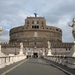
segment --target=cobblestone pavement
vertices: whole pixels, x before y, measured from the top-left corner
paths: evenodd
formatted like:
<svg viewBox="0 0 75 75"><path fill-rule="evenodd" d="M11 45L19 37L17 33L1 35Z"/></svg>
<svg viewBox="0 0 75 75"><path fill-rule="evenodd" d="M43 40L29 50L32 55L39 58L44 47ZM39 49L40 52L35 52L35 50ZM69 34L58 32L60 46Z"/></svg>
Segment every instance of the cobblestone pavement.
<svg viewBox="0 0 75 75"><path fill-rule="evenodd" d="M30 58L29 60L25 62L21 65L17 67L8 73L6 74L9 75L68 75L66 74L62 71L53 66L52 66L48 63L42 59L38 58Z"/></svg>

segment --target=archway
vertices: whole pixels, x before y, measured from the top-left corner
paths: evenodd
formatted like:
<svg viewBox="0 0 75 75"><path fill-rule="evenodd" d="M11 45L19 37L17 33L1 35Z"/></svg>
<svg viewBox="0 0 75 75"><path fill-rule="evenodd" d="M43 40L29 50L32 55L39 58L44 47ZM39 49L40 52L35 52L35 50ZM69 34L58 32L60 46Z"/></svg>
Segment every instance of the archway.
<svg viewBox="0 0 75 75"><path fill-rule="evenodd" d="M38 58L38 53L33 53L33 57L36 58Z"/></svg>

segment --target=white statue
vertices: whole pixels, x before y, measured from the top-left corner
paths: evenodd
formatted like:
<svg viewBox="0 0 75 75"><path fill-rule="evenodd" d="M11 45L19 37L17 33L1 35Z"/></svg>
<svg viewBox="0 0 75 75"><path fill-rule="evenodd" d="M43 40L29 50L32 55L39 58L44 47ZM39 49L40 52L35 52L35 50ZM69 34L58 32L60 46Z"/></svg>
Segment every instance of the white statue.
<svg viewBox="0 0 75 75"><path fill-rule="evenodd" d="M74 39L75 42L75 19L73 17L73 24L71 26L69 23L69 26L73 28L72 32Z"/></svg>
<svg viewBox="0 0 75 75"><path fill-rule="evenodd" d="M48 40L47 44L48 42L48 48L50 49L51 48L51 44Z"/></svg>
<svg viewBox="0 0 75 75"><path fill-rule="evenodd" d="M51 49L51 44L48 40L47 44L48 42L48 52L47 56L52 56Z"/></svg>
<svg viewBox="0 0 75 75"><path fill-rule="evenodd" d="M20 45L20 50L19 54L23 54L23 42L21 42Z"/></svg>

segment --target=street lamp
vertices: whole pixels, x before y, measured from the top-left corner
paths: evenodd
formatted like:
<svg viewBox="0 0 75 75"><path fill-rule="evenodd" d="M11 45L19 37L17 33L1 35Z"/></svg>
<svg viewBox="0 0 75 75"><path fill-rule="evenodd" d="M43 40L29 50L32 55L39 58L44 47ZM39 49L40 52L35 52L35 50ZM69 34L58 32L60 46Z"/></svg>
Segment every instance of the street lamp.
<svg viewBox="0 0 75 75"><path fill-rule="evenodd" d="M25 55L27 51L27 46L26 48L27 44L27 39L24 40L25 44Z"/></svg>
<svg viewBox="0 0 75 75"><path fill-rule="evenodd" d="M56 55L56 42L55 45L55 51L54 55Z"/></svg>
<svg viewBox="0 0 75 75"><path fill-rule="evenodd" d="M2 27L0 25L0 36L2 33ZM0 53L2 53L1 50L1 42L0 45Z"/></svg>
<svg viewBox="0 0 75 75"><path fill-rule="evenodd" d="M6 50L6 43L4 46L5 50ZM6 51L5 52L6 55Z"/></svg>
<svg viewBox="0 0 75 75"><path fill-rule="evenodd" d="M0 36L2 33L2 27L0 25Z"/></svg>
<svg viewBox="0 0 75 75"><path fill-rule="evenodd" d="M16 56L16 48L17 42L15 42L15 53L14 53Z"/></svg>

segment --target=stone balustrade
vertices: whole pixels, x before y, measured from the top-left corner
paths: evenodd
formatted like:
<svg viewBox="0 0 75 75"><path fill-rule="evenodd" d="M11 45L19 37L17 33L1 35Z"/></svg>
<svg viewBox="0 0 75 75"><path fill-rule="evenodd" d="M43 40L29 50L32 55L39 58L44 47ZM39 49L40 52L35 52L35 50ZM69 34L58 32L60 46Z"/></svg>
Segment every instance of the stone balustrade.
<svg viewBox="0 0 75 75"><path fill-rule="evenodd" d="M22 60L26 59L26 55L17 55L13 56L10 56L0 57L0 68L2 68L6 66L7 65L9 65L17 62Z"/></svg>
<svg viewBox="0 0 75 75"><path fill-rule="evenodd" d="M70 68L75 69L75 57L62 56L48 56L43 58L46 58L44 59L50 60L59 64L63 64L61 65L66 66Z"/></svg>

